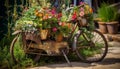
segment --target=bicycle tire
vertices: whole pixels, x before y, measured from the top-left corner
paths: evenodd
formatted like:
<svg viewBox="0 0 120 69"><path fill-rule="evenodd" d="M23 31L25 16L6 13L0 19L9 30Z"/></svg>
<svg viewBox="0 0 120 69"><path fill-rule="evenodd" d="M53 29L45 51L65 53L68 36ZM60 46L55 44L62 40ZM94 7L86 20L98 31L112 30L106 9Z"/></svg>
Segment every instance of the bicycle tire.
<svg viewBox="0 0 120 69"><path fill-rule="evenodd" d="M102 61L105 57L107 53L108 49L108 45L107 41L102 33L96 30L94 30L91 32L93 37L89 40L91 41L89 43L88 41L86 45L88 44L88 46L85 46L83 44L84 42L81 41L83 40L79 40L80 37L82 37L80 36L84 34L84 32L81 33L78 38L77 43L77 47L81 47L79 48L77 48L76 53L79 58L84 62L85 62L89 63ZM82 42L83 43L81 43L78 42ZM101 39L102 41L99 40ZM100 38L98 38L99 36ZM86 42L86 39L85 40ZM94 44L91 44L92 43Z"/></svg>
<svg viewBox="0 0 120 69"><path fill-rule="evenodd" d="M14 38L12 42L11 41L10 50L11 57L14 63L20 63L23 59L26 59L26 55L27 55L29 54L25 53L23 47L22 49L22 45L18 44L15 44L20 42L18 41L21 37L19 36L22 34L17 34ZM34 61L32 62L36 62L40 59L40 55L34 55L34 59L33 56L31 59ZM27 58L31 58L29 57L27 56ZM22 44L22 43L21 42L21 44ZM22 57L21 58L21 56L22 56ZM24 58L23 57L24 55Z"/></svg>

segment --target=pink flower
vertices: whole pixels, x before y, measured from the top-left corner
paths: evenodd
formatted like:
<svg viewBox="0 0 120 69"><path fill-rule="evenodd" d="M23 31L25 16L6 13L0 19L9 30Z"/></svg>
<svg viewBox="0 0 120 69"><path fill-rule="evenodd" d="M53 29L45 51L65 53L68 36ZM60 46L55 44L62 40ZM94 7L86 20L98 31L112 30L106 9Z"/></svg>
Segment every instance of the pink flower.
<svg viewBox="0 0 120 69"><path fill-rule="evenodd" d="M56 13L55 9L54 7L51 11L52 15L55 15Z"/></svg>
<svg viewBox="0 0 120 69"><path fill-rule="evenodd" d="M81 11L79 15L82 17L83 15L84 17L84 11Z"/></svg>
<svg viewBox="0 0 120 69"><path fill-rule="evenodd" d="M57 28L55 27L51 29L53 30L51 31L56 32L57 30Z"/></svg>
<svg viewBox="0 0 120 69"><path fill-rule="evenodd" d="M61 26L62 24L62 22L57 23Z"/></svg>
<svg viewBox="0 0 120 69"><path fill-rule="evenodd" d="M84 11L84 7L83 9L81 6L80 11Z"/></svg>
<svg viewBox="0 0 120 69"><path fill-rule="evenodd" d="M85 3L81 1L80 3L79 1L79 5L81 5Z"/></svg>

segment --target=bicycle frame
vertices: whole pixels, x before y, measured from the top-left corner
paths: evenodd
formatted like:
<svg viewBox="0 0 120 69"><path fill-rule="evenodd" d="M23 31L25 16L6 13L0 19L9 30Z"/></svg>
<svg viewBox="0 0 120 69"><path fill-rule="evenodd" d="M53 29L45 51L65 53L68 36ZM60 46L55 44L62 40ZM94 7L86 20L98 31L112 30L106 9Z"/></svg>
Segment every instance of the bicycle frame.
<svg viewBox="0 0 120 69"><path fill-rule="evenodd" d="M38 41L37 39L36 41L36 35L34 39L34 36L35 35L30 34L33 38L34 40L35 38L35 41L32 41L32 39L30 42L26 42L29 40L26 39L26 35L27 35L30 33L26 34L28 32L24 32L20 30L14 32L13 35L17 35L14 39L11 44L10 51L11 55L12 53L12 58L15 59L14 55L14 51L15 43L19 37L20 36L22 36L23 48L23 49L26 55L27 54L33 54L39 56L37 55L42 56L40 55L45 56L60 56L60 55L64 56L68 64L71 66L70 60L69 62L67 55L70 53L71 49L73 53L74 51L80 59L84 60L86 60L82 58L84 57L81 57L79 52L78 49L82 49L83 48L81 44L79 48L78 44L79 45L77 42L79 42L77 41L82 42L85 40L79 41L78 39L80 36L84 36L83 37L87 42L89 45L85 47L83 44L84 48L89 47L91 47L91 49L94 45L90 38L89 37L82 28L85 27L80 23L82 23L80 19L79 20L79 16L76 20L77 21L71 22L69 23L74 23L74 25L72 27L72 31L70 31L69 36L68 34L67 40L59 42L56 41L50 38L45 40L42 40L42 39L38 37L39 35L38 33L37 35L38 39L37 37ZM104 55L102 56L100 60L102 60L105 56L107 52L107 46L106 41L103 36L103 35L98 32L99 35L103 37L102 38L104 41L106 45L105 51L106 50ZM65 10L68 11L74 7L70 7ZM35 44L31 42L35 42L37 44ZM29 38L31 39L31 37ZM91 34L91 31L90 32ZM39 60L39 57L38 58Z"/></svg>
<svg viewBox="0 0 120 69"><path fill-rule="evenodd" d="M74 52L77 48L76 44L77 42L77 38L81 33L82 32L84 31L80 30L79 24L78 20L77 23L76 21L72 31L69 33L72 33L68 36L68 40L67 41L71 43L72 41L72 46L71 48ZM78 31L77 29L78 27ZM77 31L76 32L76 30L77 30Z"/></svg>

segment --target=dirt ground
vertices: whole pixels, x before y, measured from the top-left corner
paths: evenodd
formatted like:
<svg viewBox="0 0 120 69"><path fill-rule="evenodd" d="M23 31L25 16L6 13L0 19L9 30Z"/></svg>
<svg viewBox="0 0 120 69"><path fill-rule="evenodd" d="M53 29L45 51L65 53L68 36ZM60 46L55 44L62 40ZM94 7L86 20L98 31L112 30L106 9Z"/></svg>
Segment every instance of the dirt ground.
<svg viewBox="0 0 120 69"><path fill-rule="evenodd" d="M120 42L109 42L109 50L107 55L103 61L102 62L94 63L89 64L91 63L75 62L77 61L73 62L70 63L72 63L72 67L70 67L67 63L59 64L51 64L43 66L36 67L32 68L27 68L30 69L120 69Z"/></svg>

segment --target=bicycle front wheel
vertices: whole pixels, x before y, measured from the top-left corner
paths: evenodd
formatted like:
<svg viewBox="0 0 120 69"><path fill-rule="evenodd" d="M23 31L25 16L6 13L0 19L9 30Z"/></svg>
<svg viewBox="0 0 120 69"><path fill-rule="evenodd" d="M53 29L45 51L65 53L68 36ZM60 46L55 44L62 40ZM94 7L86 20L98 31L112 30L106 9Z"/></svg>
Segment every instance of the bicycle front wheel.
<svg viewBox="0 0 120 69"><path fill-rule="evenodd" d="M81 33L78 38L77 43L77 48L76 53L80 59L84 62L97 62L103 60L106 55L108 50L108 46L107 41L102 33L96 30L92 30L94 31L88 31L88 34L87 34L84 32Z"/></svg>
<svg viewBox="0 0 120 69"><path fill-rule="evenodd" d="M10 53L13 60L14 62L14 63L20 63L20 62L29 60L30 61L30 60L34 62L37 62L39 60L40 57L40 55L36 55L36 54L32 55L31 56L26 53L26 49L28 48L26 46L27 44L26 44L26 41L25 41L22 39L22 35L21 34L16 35L13 40L10 47ZM31 56L33 56L31 57Z"/></svg>

